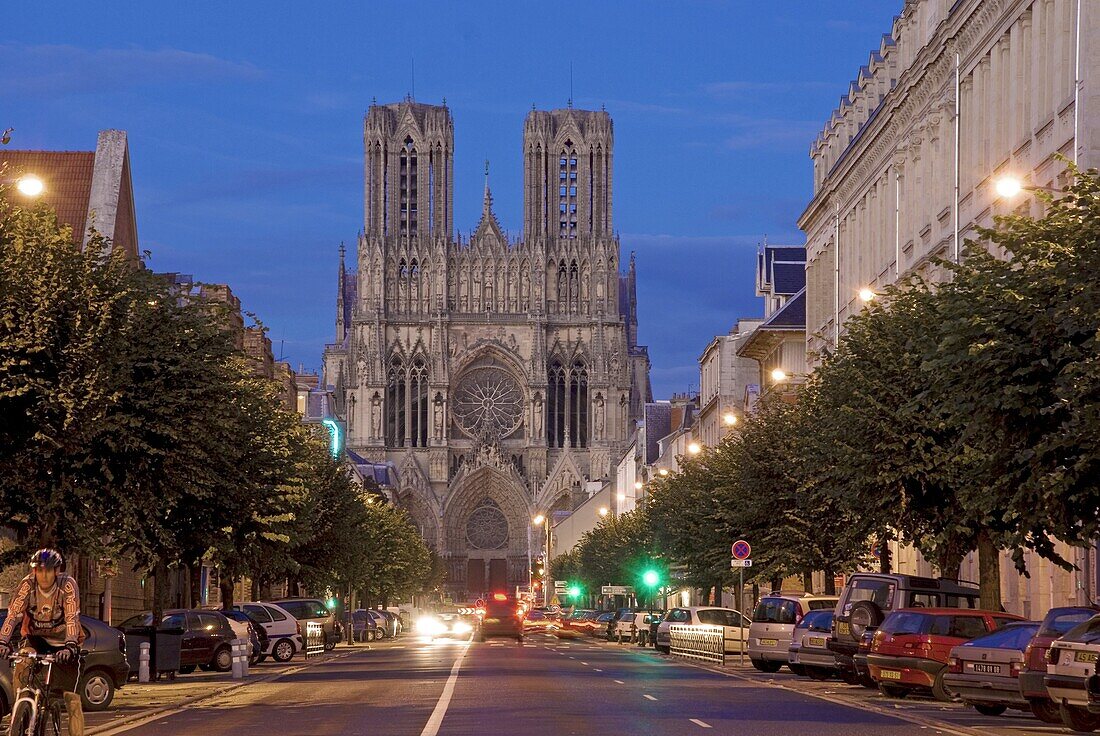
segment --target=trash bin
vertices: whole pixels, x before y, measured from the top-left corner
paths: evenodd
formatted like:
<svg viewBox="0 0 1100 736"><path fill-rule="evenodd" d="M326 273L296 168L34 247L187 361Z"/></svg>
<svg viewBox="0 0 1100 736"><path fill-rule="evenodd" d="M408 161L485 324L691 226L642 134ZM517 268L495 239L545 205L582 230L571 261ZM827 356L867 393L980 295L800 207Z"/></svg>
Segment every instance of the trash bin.
<svg viewBox="0 0 1100 736"><path fill-rule="evenodd" d="M151 644L151 656L156 664L152 668L154 678L161 673L175 673L180 669L181 648L184 630L180 628L155 630L152 626L135 626L126 628L126 655L131 674L136 675L139 670L140 647L143 642ZM154 630L156 637L155 644L153 640Z"/></svg>

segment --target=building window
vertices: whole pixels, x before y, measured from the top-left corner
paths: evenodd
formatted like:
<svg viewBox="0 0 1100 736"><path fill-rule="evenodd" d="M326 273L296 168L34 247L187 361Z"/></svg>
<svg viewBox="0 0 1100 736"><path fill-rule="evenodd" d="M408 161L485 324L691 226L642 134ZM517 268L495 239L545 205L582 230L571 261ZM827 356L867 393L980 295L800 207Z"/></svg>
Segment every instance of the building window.
<svg viewBox="0 0 1100 736"><path fill-rule="evenodd" d="M577 155L572 142L567 140L564 145L559 160L559 181L564 183L568 181L570 186L559 186L559 238L576 238L575 217L570 218L567 213L576 212L577 192L576 182L578 178Z"/></svg>
<svg viewBox="0 0 1100 736"><path fill-rule="evenodd" d="M587 448L589 438L588 379L586 365L581 361L576 361L567 369L560 360L553 360L548 368L547 413L547 439L549 448Z"/></svg>
<svg viewBox="0 0 1100 736"><path fill-rule="evenodd" d="M399 199L400 209L400 222L399 226L400 234L412 237L417 236L417 152L411 137L407 137L400 153L400 195Z"/></svg>
<svg viewBox="0 0 1100 736"><path fill-rule="evenodd" d="M386 442L388 447L426 447L428 443L428 372L426 362L418 356L408 366L398 357L393 357L387 375L387 385L385 398Z"/></svg>

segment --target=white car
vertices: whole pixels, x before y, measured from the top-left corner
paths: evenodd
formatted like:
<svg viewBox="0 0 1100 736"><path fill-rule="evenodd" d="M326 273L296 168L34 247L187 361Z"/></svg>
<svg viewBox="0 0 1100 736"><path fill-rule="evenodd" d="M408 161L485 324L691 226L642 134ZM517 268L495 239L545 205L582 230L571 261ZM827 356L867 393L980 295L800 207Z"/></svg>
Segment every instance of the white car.
<svg viewBox="0 0 1100 736"><path fill-rule="evenodd" d="M269 603L249 602L234 607L244 611L267 632L268 642L262 657L271 656L276 662L288 662L298 652L304 650L304 642L299 621L278 605Z"/></svg>
<svg viewBox="0 0 1100 736"><path fill-rule="evenodd" d="M1047 672L1044 680L1049 696L1054 703L1060 704L1061 715L1066 726L1076 731L1094 731L1100 728L1100 683L1096 682L1098 661L1100 661L1100 614L1072 629L1061 638L1052 642L1047 654Z"/></svg>
<svg viewBox="0 0 1100 736"><path fill-rule="evenodd" d="M707 625L723 625L725 652L741 652L748 638L748 631L751 621L740 612L733 609L707 606L708 607L684 607L670 609L658 626L655 647L658 650L668 654L670 647L670 628L673 624L694 626Z"/></svg>
<svg viewBox="0 0 1100 736"><path fill-rule="evenodd" d="M754 668L767 672L776 672L784 664L789 664L789 649L791 645L795 627L809 612L819 610L834 610L839 597L808 594L796 594L774 593L762 597L754 612L750 629L747 651Z"/></svg>

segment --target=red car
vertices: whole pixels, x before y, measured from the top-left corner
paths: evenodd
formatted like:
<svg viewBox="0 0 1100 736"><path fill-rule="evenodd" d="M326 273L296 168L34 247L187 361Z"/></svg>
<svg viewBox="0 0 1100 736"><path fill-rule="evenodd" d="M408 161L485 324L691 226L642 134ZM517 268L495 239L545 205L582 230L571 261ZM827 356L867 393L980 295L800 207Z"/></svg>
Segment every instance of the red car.
<svg viewBox="0 0 1100 736"><path fill-rule="evenodd" d="M1058 704L1050 699L1044 681L1047 670L1047 653L1052 642L1062 636L1075 626L1088 620L1100 612L1100 607L1075 606L1053 608L1045 616L1036 635L1028 645L1024 652L1024 668L1019 677L1020 692L1031 705L1033 714L1044 722L1061 725L1063 723Z"/></svg>
<svg viewBox="0 0 1100 736"><path fill-rule="evenodd" d="M930 690L937 700L948 701L951 697L943 682L951 649L975 637L991 632L1012 621L1024 621L1022 617L1007 613L953 608L911 608L892 611L884 620L875 633L867 660L871 676L883 694L890 697L904 697L912 690Z"/></svg>

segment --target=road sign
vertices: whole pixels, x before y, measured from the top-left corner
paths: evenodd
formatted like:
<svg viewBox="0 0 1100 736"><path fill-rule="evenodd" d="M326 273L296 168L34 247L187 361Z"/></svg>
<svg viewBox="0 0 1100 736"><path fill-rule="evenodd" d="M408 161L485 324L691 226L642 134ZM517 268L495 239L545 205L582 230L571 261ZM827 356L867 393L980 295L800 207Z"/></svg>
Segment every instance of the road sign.
<svg viewBox="0 0 1100 736"><path fill-rule="evenodd" d="M749 559L751 555L751 545L745 540L738 540L731 545L731 554L734 559L742 560Z"/></svg>
<svg viewBox="0 0 1100 736"><path fill-rule="evenodd" d="M478 599L476 600L475 605L476 608L484 608L484 603L483 599Z"/></svg>
<svg viewBox="0 0 1100 736"><path fill-rule="evenodd" d="M880 540L877 539L872 542L871 549L871 555L877 559L881 558L882 550L882 545Z"/></svg>
<svg viewBox="0 0 1100 736"><path fill-rule="evenodd" d="M752 559L742 559L732 558L731 561L731 568L745 568L752 567Z"/></svg>
<svg viewBox="0 0 1100 736"><path fill-rule="evenodd" d="M556 593L564 593L568 586L568 581L564 580L554 580L554 588Z"/></svg>
<svg viewBox="0 0 1100 736"><path fill-rule="evenodd" d="M606 585L601 587L601 595L629 595L633 594L634 590L632 586L624 586Z"/></svg>

